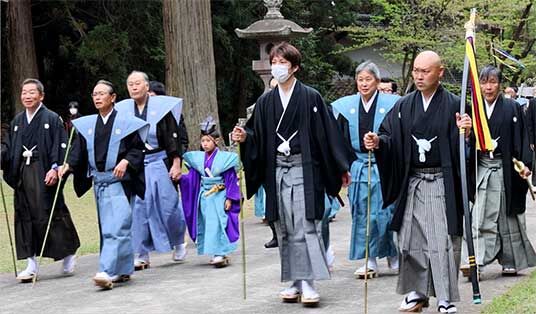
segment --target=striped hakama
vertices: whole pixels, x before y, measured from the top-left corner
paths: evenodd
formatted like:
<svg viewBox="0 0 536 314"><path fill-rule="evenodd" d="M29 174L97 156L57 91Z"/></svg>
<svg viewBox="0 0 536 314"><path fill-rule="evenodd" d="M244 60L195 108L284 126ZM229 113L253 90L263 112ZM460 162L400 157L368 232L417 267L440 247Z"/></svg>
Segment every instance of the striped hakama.
<svg viewBox="0 0 536 314"><path fill-rule="evenodd" d="M460 256L461 237L455 237L448 234L443 176L440 168L428 168L426 169L414 169L409 180L407 201L402 225L399 233L400 267L397 289L397 293L404 294L414 291L427 296L435 296L440 300L459 301L458 280L458 272Z"/></svg>
<svg viewBox="0 0 536 314"><path fill-rule="evenodd" d="M503 174L502 159L491 159L483 154L479 159L478 165L477 192L476 203L472 211L472 227L477 265L488 265L497 258L503 267L514 268L518 271L536 265L536 254L526 234L525 213L511 216L506 214L506 199ZM467 254L464 245L464 261Z"/></svg>
<svg viewBox="0 0 536 314"><path fill-rule="evenodd" d="M329 279L330 277L326 260L325 250L321 233L321 221L311 221L306 219L305 208L305 201L301 155L293 155L289 156L277 156L276 167L276 192L278 204L279 220L274 222L279 244L281 263L281 280L284 281Z"/></svg>

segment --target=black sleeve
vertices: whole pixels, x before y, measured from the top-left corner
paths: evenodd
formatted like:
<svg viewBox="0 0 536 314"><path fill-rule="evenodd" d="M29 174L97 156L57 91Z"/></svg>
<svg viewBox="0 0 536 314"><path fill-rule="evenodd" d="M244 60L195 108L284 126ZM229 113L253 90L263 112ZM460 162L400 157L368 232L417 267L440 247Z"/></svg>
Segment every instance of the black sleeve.
<svg viewBox="0 0 536 314"><path fill-rule="evenodd" d="M87 145L84 137L80 135L77 131L74 131L73 138L71 144L70 151L68 157L67 162L71 168L75 169L81 167L87 167L88 159Z"/></svg>
<svg viewBox="0 0 536 314"><path fill-rule="evenodd" d="M356 158L355 154L344 140L336 121L333 115L330 111L328 107L324 102L320 94L316 93L315 105L313 109L311 124L311 133L316 141L315 145L319 148L319 155L321 158L321 167L325 181L326 192L328 195L335 196L339 193L342 183L342 175L346 172L350 170L350 165Z"/></svg>
<svg viewBox="0 0 536 314"><path fill-rule="evenodd" d="M528 118L529 112L525 115L520 107L516 103L514 107L514 116L517 117L517 122L512 121L513 125L513 133L514 149L513 156L517 157L519 160L523 161L528 168L532 170L532 151L530 148L531 139L530 134L531 130L529 128L530 123Z"/></svg>
<svg viewBox="0 0 536 314"><path fill-rule="evenodd" d="M129 163L129 170L136 173L143 169L144 155L143 151L145 148L144 144L140 137L138 132L135 132L122 139L120 144L121 148L118 157L117 163L123 159L126 159Z"/></svg>
<svg viewBox="0 0 536 314"><path fill-rule="evenodd" d="M529 102L527 111L525 117L526 119L525 124L527 129L529 140L529 144L535 145L535 132L534 125L536 121L535 122L536 108L536 98L532 98Z"/></svg>
<svg viewBox="0 0 536 314"><path fill-rule="evenodd" d="M121 140L120 148L117 161L124 159L128 160L129 164L126 174L122 182L125 194L129 197L134 194L139 196L140 198L144 199L145 189L144 162L144 152L145 146L138 132L134 132Z"/></svg>
<svg viewBox="0 0 536 314"><path fill-rule="evenodd" d="M240 157L244 168L247 197L249 199L255 195L265 178L265 171L266 167L265 152L266 139L264 129L265 119L263 109L265 106L263 101L264 97L262 95L257 101L252 115L246 124L244 128L247 134L245 142L240 144Z"/></svg>
<svg viewBox="0 0 536 314"><path fill-rule="evenodd" d="M9 130L2 129L1 134L1 146L0 150L1 154L1 158L0 165L1 169L7 169L9 162L9 156L10 138L10 134L12 129L12 125L11 124Z"/></svg>
<svg viewBox="0 0 536 314"><path fill-rule="evenodd" d="M399 100L388 114L387 114L379 128L378 134L380 141L378 149L374 150L374 153L378 166L384 204L384 208L395 202L399 195L402 188L405 166L404 161L403 138L401 132L402 127L399 116L402 104Z"/></svg>
<svg viewBox="0 0 536 314"><path fill-rule="evenodd" d="M88 175L88 166L89 168L88 157L87 144L84 137L79 134L78 132L74 131L73 137L67 161L70 167L73 174L73 185L77 196L80 197L86 193L90 189L92 185L92 179Z"/></svg>
<svg viewBox="0 0 536 314"><path fill-rule="evenodd" d="M181 157L183 152L182 146L180 140L180 136L181 134L177 123L171 112L169 112L157 123L157 136L160 148L166 151L168 158L172 160L176 157Z"/></svg>
<svg viewBox="0 0 536 314"><path fill-rule="evenodd" d="M66 150L67 140L67 134L62 121L59 116L50 117L54 120L49 123L54 126L53 130L54 134L53 133L51 148L49 157L50 165L45 165L50 168L54 164L59 166L63 164Z"/></svg>

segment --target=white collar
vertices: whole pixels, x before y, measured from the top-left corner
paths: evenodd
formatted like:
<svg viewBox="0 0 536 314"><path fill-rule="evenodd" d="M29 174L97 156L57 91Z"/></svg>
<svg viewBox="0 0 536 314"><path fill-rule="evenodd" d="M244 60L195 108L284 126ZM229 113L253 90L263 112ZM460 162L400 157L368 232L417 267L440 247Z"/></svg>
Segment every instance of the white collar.
<svg viewBox="0 0 536 314"><path fill-rule="evenodd" d="M486 115L489 120L493 112L497 101L499 97L498 95L492 104L490 104L484 99L486 106Z"/></svg>
<svg viewBox="0 0 536 314"><path fill-rule="evenodd" d="M426 100L422 92L421 93L421 94L424 110L426 112L433 98L439 87L432 93L432 95L428 98L430 99Z"/></svg>
<svg viewBox="0 0 536 314"><path fill-rule="evenodd" d="M361 102L365 111L366 112L368 113L378 93L377 89L372 96L369 100L370 101L365 102L365 101L362 95L361 96Z"/></svg>
<svg viewBox="0 0 536 314"><path fill-rule="evenodd" d="M27 108L26 111L26 116L28 124L30 124L32 120L35 115L41 108L42 106L43 108L43 103L41 102L38 107L33 113L34 114L30 114Z"/></svg>
<svg viewBox="0 0 536 314"><path fill-rule="evenodd" d="M285 93L279 86L278 88L279 90L279 94L282 105L285 111L287 107L293 92L295 86L297 81L298 80L294 78L294 81L291 87L288 92L289 93Z"/></svg>
<svg viewBox="0 0 536 314"><path fill-rule="evenodd" d="M107 114L105 115L107 116L103 116L99 114L103 121L103 123L105 126L107 122L112 113L113 113L114 109L112 107L112 110Z"/></svg>

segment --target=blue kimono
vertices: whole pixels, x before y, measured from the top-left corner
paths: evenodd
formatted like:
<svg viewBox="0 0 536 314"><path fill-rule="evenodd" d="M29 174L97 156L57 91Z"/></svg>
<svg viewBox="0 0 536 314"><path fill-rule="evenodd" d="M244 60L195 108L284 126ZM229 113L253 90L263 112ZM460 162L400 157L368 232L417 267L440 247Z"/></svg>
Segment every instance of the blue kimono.
<svg viewBox="0 0 536 314"><path fill-rule="evenodd" d="M338 99L332 105L334 114L337 120L347 124L347 136L357 157L351 167L351 183L348 189L349 199L352 212L352 229L349 258L354 261L365 257L366 224L367 220L368 180L368 152L362 150L361 143L360 128L361 94L355 94ZM388 228L392 217L392 206L382 209L383 203L379 173L373 153L372 155L371 193L370 231L369 246L369 257L374 258L391 257L397 255L392 233ZM394 95L377 93L376 99L372 132L377 133L382 121L392 108L399 97Z"/></svg>
<svg viewBox="0 0 536 314"><path fill-rule="evenodd" d="M227 255L235 250L239 234L238 216L240 212L240 188L236 173L239 163L238 154L216 150L210 155L201 151L192 151L184 154L184 161L190 170L188 174L181 177L180 185L185 215L190 235L197 245L197 249L199 256L203 254L221 256ZM224 208L225 199L231 199L231 207L227 212ZM218 185L222 184L224 189L213 189Z"/></svg>
<svg viewBox="0 0 536 314"><path fill-rule="evenodd" d="M265 206L266 200L265 191L263 187L261 185L255 195L255 200L254 204L255 208L255 216L260 218L264 218L265 216Z"/></svg>
<svg viewBox="0 0 536 314"><path fill-rule="evenodd" d="M150 126L146 144L145 169L145 182L146 186L144 199L137 197L134 205L132 229L134 251L142 257L152 251L165 252L171 251L176 246L183 243L186 229L183 211L176 187L169 177L169 167L174 157L180 157L180 153L175 150L181 145L179 140L178 127L180 120L182 105L182 99L168 96L150 96L141 117L136 111L136 105L133 99L126 99L116 104L117 111L131 117L137 116L148 122ZM170 154L170 147L174 152Z"/></svg>
<svg viewBox="0 0 536 314"><path fill-rule="evenodd" d="M324 248L327 250L330 245L330 236L329 225L332 218L337 214L341 207L341 205L336 197L332 197L326 194L325 197L325 211L324 216L322 220L322 236L324 244Z"/></svg>
<svg viewBox="0 0 536 314"><path fill-rule="evenodd" d="M73 155L69 162L75 169L75 189L80 197L90 186L81 183L88 179L92 179L94 187L94 193L97 207L101 239L99 267L99 272L106 272L109 276L130 275L133 271L134 257L131 238L132 206L131 193L127 193L124 184L134 180L135 174L128 171L122 179L115 177L113 171L117 164L119 155L129 161L129 169L138 168L136 172L143 173L142 156L142 142L147 137L148 124L137 118L128 118L112 112L107 124L112 124L107 135L109 139L108 146L103 148L104 143L102 138L95 139L100 131L97 127L102 120L98 121L98 115L85 116L72 121L80 137L76 142L81 146L74 145ZM139 134L139 147L123 147L123 140L136 132ZM105 152L105 161L96 158L96 151ZM85 174L78 172L76 168L85 171ZM134 165L135 160L139 160L138 165Z"/></svg>

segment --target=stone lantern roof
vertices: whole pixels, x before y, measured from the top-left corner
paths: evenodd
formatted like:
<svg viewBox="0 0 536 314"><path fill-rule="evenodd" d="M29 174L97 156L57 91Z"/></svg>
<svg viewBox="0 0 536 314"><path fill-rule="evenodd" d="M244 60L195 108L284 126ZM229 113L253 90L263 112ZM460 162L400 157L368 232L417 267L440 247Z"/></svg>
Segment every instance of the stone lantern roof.
<svg viewBox="0 0 536 314"><path fill-rule="evenodd" d="M280 12L280 8L282 4L282 0L264 0L264 5L268 10L263 20L256 21L245 29L235 29L238 38L263 40L288 39L303 36L309 34L312 30L312 28L303 28L294 22L286 19L284 17Z"/></svg>

